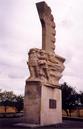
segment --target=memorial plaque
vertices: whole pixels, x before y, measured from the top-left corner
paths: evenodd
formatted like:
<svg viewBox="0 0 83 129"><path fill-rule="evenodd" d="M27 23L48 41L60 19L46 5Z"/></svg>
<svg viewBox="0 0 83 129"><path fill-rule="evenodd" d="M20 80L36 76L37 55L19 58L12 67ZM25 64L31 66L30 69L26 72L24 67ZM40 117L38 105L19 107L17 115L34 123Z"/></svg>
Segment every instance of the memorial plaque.
<svg viewBox="0 0 83 129"><path fill-rule="evenodd" d="M56 100L54 99L49 99L49 108L55 109L56 107Z"/></svg>

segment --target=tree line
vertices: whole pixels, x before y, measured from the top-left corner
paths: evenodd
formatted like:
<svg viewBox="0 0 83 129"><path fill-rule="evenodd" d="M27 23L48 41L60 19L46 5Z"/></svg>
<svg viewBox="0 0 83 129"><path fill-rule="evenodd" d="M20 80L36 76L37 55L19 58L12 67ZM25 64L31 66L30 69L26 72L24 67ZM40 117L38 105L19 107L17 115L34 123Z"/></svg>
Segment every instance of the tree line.
<svg viewBox="0 0 83 129"><path fill-rule="evenodd" d="M5 111L6 113L7 106L14 107L15 107L17 112L21 112L19 111L23 110L24 101L24 97L21 95L17 95L15 94L11 91L4 91L0 90L0 106L4 106L5 107Z"/></svg>
<svg viewBox="0 0 83 129"><path fill-rule="evenodd" d="M67 116L70 115L71 117L71 111L74 110L79 109L77 108L83 107L83 93L81 90L79 93L75 90L76 89L72 87L65 82L62 84L61 83L62 97L62 109L66 112ZM19 112L23 110L24 104L24 96L21 95L17 95L15 94L11 91L4 91L0 90L0 106L4 106L5 108L5 113L6 111L7 106L15 107L17 110L17 112Z"/></svg>

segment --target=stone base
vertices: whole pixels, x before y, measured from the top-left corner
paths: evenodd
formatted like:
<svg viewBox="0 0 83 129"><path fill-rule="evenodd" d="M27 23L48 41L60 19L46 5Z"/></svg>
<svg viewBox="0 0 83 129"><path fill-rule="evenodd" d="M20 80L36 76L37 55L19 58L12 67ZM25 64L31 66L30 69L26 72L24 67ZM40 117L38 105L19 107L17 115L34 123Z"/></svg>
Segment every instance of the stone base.
<svg viewBox="0 0 83 129"><path fill-rule="evenodd" d="M31 124L23 123L19 123L12 125L15 127L19 127L26 128L27 126L27 129L29 128L30 129L30 128L34 129L42 127L53 127L57 128L62 127L62 124L58 124L46 125L42 126L44 125L35 124Z"/></svg>
<svg viewBox="0 0 83 129"><path fill-rule="evenodd" d="M61 90L57 88L54 88L50 86L46 86L39 81L33 81L27 80L26 83L25 91L24 106L24 119L25 123L31 124L46 125L50 125L55 124L62 123L62 115L61 98Z"/></svg>

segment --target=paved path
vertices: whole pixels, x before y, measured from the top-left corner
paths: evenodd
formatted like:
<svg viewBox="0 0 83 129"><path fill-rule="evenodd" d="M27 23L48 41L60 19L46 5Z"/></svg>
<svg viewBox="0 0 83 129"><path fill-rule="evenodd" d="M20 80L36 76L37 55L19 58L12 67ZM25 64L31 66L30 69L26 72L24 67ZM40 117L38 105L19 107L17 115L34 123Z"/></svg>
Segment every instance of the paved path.
<svg viewBox="0 0 83 129"><path fill-rule="evenodd" d="M22 122L22 118L0 118L0 129L3 129L1 128L8 129L6 128L11 129L22 129L20 128L25 129L24 127L14 127L13 125L17 123L21 123ZM63 125L62 123L61 127L57 127L57 128L61 129L62 128L83 128L83 122L82 121L68 120L63 120ZM57 126L52 126L54 127L44 127L44 129L55 129L56 127ZM39 129L41 129L40 127ZM27 127L27 129L28 129L28 128Z"/></svg>

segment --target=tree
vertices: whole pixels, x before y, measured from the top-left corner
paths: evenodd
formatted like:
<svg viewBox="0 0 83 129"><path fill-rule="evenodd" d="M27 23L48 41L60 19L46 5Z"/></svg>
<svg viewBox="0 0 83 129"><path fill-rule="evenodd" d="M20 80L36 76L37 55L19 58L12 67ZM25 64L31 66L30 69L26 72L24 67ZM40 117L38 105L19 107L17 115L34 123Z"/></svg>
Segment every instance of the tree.
<svg viewBox="0 0 83 129"><path fill-rule="evenodd" d="M13 106L13 99L16 95L11 91L3 91L3 93L0 89L0 105L3 105L5 108L5 113L6 111L7 106Z"/></svg>
<svg viewBox="0 0 83 129"><path fill-rule="evenodd" d="M78 94L73 87L69 86L65 81L61 86L62 92L62 107L65 112L66 112L67 116L70 115L71 117L71 110L76 108L77 105L76 105L78 102ZM68 112L69 109L69 114Z"/></svg>
<svg viewBox="0 0 83 129"><path fill-rule="evenodd" d="M83 91L80 91L80 95L79 93L80 98L80 102L83 106Z"/></svg>
<svg viewBox="0 0 83 129"><path fill-rule="evenodd" d="M24 104L24 97L20 95L16 97L15 107L16 107L18 112L21 112L19 111L23 110Z"/></svg>
<svg viewBox="0 0 83 129"><path fill-rule="evenodd" d="M3 93L0 89L0 105L3 105L5 108L5 113L8 105L9 106L16 107L16 108L18 112L22 110L23 110L23 96L19 95L15 95L12 91L3 91Z"/></svg>

